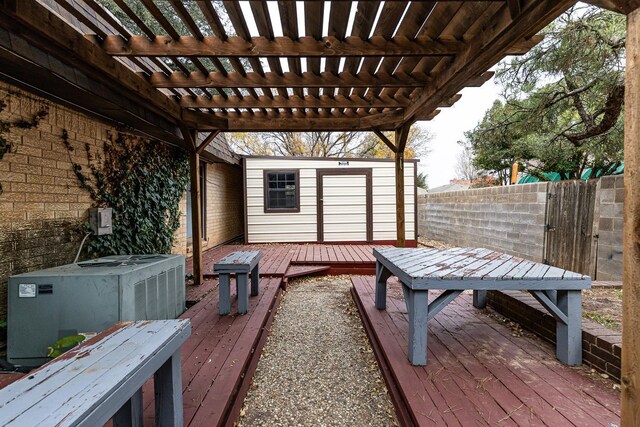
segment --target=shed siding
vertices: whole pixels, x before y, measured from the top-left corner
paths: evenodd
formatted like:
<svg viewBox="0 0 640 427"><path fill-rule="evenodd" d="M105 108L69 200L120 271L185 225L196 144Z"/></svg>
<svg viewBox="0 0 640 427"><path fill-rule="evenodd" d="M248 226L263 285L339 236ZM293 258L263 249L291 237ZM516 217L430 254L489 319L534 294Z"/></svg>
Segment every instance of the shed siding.
<svg viewBox="0 0 640 427"><path fill-rule="evenodd" d="M388 162L344 159L349 161L349 166L339 166L338 159L297 159L257 158L245 157L246 178L247 242L252 243L275 242L318 242L317 227L317 169L335 169L372 168L373 219L373 240L396 240L395 169L393 160ZM300 213L264 213L264 201L263 170L300 170ZM406 235L408 239L412 240L415 230L415 206L414 202L415 180L414 173L415 163L408 161L405 165L405 189ZM336 225L328 235L329 230L325 231L325 241L358 241L358 229ZM324 204L325 223L337 214L349 215L356 212L360 212L361 208L350 204L338 206ZM342 193L364 194L364 185L361 192L354 186L346 186L341 189ZM345 235L341 239L335 232L337 227L344 229ZM331 194L333 187L325 185L325 194Z"/></svg>

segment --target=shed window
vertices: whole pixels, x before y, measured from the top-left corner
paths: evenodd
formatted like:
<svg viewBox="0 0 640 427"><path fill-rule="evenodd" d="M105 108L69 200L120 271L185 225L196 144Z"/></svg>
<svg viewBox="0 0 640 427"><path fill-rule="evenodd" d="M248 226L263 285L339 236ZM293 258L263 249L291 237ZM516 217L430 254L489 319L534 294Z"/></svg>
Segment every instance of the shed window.
<svg viewBox="0 0 640 427"><path fill-rule="evenodd" d="M299 212L299 171L265 171L265 212Z"/></svg>

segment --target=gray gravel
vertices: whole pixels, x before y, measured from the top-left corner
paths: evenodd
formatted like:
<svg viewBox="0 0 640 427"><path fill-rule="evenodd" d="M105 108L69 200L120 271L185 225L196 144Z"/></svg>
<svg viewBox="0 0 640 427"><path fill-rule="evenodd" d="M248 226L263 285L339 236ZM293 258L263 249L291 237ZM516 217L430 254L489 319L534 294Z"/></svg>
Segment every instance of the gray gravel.
<svg viewBox="0 0 640 427"><path fill-rule="evenodd" d="M278 310L238 423L243 426L397 426L394 409L349 291L351 284L347 276L300 279L290 284Z"/></svg>

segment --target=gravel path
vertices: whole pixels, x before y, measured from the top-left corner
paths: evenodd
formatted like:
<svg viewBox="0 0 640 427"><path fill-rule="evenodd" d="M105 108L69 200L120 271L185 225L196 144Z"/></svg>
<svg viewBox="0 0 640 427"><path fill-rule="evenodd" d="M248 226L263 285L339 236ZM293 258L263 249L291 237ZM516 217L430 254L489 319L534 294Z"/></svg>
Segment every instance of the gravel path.
<svg viewBox="0 0 640 427"><path fill-rule="evenodd" d="M394 409L349 291L351 284L349 278L344 276L302 279L290 284L278 310L238 423L242 426L397 426Z"/></svg>

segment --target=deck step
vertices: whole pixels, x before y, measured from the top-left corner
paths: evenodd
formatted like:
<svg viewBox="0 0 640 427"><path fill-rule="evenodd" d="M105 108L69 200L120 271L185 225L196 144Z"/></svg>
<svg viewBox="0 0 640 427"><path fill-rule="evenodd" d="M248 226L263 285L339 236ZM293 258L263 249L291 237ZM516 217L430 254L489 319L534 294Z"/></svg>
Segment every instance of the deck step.
<svg viewBox="0 0 640 427"><path fill-rule="evenodd" d="M330 269L330 266L322 265L290 265L287 270L285 276L286 278L299 277L313 274L326 271Z"/></svg>

